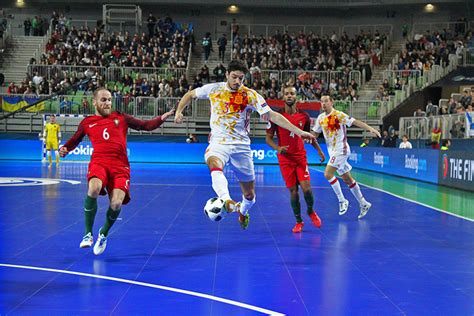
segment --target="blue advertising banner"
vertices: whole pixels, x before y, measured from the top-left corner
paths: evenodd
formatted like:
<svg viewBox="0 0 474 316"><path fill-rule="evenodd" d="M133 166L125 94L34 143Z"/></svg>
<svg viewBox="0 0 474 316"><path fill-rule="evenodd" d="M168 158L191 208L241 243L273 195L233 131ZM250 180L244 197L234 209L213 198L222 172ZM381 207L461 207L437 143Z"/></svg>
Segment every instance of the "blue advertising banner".
<svg viewBox="0 0 474 316"><path fill-rule="evenodd" d="M151 142L128 142L128 156L130 162L171 163L204 163L204 152L208 145L207 143L173 143ZM38 160L42 160L42 142L33 140L0 140L0 159ZM251 144L252 154L255 164L278 164L276 151L264 143ZM88 142L82 142L79 146L72 151L67 157L62 159L66 161L89 161L93 151L91 144ZM315 164L320 163L319 157L316 150L311 145L306 145L309 164ZM322 149L327 153L325 144L321 144Z"/></svg>
<svg viewBox="0 0 474 316"><path fill-rule="evenodd" d="M354 167L364 169L380 172L433 183L438 183L438 171L439 151L430 149L405 149L391 148L369 147L362 148L361 147L351 148L352 152L349 159L349 163Z"/></svg>
<svg viewBox="0 0 474 316"><path fill-rule="evenodd" d="M474 152L468 152L456 151L452 152L448 151L444 151L440 153L439 174L439 183L447 186L454 187L474 192Z"/></svg>

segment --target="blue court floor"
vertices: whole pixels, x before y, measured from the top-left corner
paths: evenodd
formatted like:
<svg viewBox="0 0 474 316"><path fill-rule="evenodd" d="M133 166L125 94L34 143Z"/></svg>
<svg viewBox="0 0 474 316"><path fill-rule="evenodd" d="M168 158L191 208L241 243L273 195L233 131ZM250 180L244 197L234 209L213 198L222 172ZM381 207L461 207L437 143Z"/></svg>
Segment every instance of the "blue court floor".
<svg viewBox="0 0 474 316"><path fill-rule="evenodd" d="M110 235L106 252L96 257L90 249L79 249L79 243L83 234L83 202L86 192L85 176L88 164L66 163L52 169L38 162L0 162L0 315L9 315L346 315L474 315L474 223L367 187L362 187L363 193L374 206L363 220L357 220L358 210L355 200L344 184L343 190L351 205L346 215L339 217L336 197L321 172L312 168L312 180L316 209L323 221L323 228L316 229L305 214L306 225L302 234L291 233L294 220L289 201L289 194L283 183L277 166L257 166L257 202L252 210L249 230L242 231L233 213L220 223L211 222L203 213L203 204L214 194L210 185L210 176L205 165L132 164L132 201L124 208ZM94 231L104 222L108 199L101 197ZM231 194L236 200L240 196L239 187L230 173Z"/></svg>

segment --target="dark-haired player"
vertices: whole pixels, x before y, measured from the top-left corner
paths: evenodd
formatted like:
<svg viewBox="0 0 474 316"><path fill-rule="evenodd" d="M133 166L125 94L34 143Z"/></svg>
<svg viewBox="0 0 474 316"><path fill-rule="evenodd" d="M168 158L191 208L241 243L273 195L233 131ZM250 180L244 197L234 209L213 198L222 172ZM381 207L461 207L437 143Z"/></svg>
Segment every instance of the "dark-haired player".
<svg viewBox="0 0 474 316"><path fill-rule="evenodd" d="M300 129L293 125L279 113L275 112L268 106L263 97L253 90L243 85L244 78L248 71L247 67L241 60L234 60L229 63L226 73L227 82L208 84L190 91L185 94L180 101L175 116L175 123L182 123L183 119L182 111L190 102L194 98L210 100L211 108L211 115L210 120L211 134L209 138L209 145L205 152L205 160L211 172L212 186L218 197L226 201L226 211L231 212L238 212L240 225L244 229L248 228L249 220L248 210L255 204L255 174L250 145L249 130L251 111L256 111L261 115L265 114L276 124L289 130L299 137L314 139L313 135ZM223 172L225 164L230 165L239 181L243 195L242 202L237 203L232 200L229 193L228 182Z"/></svg>
<svg viewBox="0 0 474 316"><path fill-rule="evenodd" d="M63 158L80 143L86 134L89 138L94 148L88 170L88 192L84 203L85 219L85 234L80 244L81 248L91 247L93 243L92 229L97 209L97 196L108 193L110 202L107 212L105 224L99 230L98 237L93 250L96 255L100 254L106 249L108 232L118 217L122 206L130 202L130 167L127 155L126 137L128 128L151 131L160 126L174 111L170 111L155 119L143 121L123 113L112 111L112 97L110 91L105 88L99 88L94 92L93 103L95 110L95 115L87 117L81 121L76 132L66 144L60 148L60 154Z"/></svg>
<svg viewBox="0 0 474 316"><path fill-rule="evenodd" d="M307 212L314 226L320 228L322 224L321 220L313 208L314 204L314 199L311 187L306 151L304 147L304 143L300 137L296 137L295 134L270 122L267 130L266 141L268 145L278 152L278 159L281 172L287 187L290 192L290 202L296 219L296 223L292 230L295 233L300 233L304 225L301 214L301 207L299 195L299 186L301 187L307 207ZM296 99L297 95L296 90L293 86L288 86L283 89L283 98L285 102L285 106L280 113L294 125L303 130L309 132L311 123L309 115L305 112L301 111L296 108ZM317 150L322 162L326 159L317 141L312 141L313 147ZM273 140L275 133L278 139L278 146Z"/></svg>

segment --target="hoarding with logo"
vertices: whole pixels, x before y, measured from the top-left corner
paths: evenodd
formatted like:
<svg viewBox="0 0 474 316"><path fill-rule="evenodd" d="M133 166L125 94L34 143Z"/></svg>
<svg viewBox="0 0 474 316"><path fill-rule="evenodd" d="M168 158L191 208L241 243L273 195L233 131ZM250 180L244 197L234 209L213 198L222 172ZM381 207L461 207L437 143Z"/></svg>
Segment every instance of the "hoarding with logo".
<svg viewBox="0 0 474 316"><path fill-rule="evenodd" d="M474 192L474 152L448 151L440 153L439 174L439 183L447 186L454 187Z"/></svg>
<svg viewBox="0 0 474 316"><path fill-rule="evenodd" d="M433 183L438 183L438 159L439 151L430 149L406 149L373 147L366 147L364 148L356 147L351 149L352 153L350 155L349 162L353 167L380 172Z"/></svg>

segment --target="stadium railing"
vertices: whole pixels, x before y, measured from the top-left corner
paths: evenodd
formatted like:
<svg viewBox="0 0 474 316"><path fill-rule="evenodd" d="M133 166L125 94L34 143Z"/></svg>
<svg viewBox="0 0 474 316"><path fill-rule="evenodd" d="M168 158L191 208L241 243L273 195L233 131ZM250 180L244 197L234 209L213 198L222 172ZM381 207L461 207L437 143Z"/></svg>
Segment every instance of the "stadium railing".
<svg viewBox="0 0 474 316"><path fill-rule="evenodd" d="M438 116L422 117L401 117L399 123L399 135L407 135L409 139L431 139L431 134L434 128L441 128L441 139L460 138L469 138L468 129L469 131L468 121L466 118L466 113L461 114L447 114Z"/></svg>
<svg viewBox="0 0 474 316"><path fill-rule="evenodd" d="M432 34L436 31L440 31L444 29L448 31L452 31L454 36L455 31L459 26L464 27L464 30L468 30L469 23L460 21L442 21L438 22L413 23L411 34L412 39L416 34L425 34L426 31L428 31Z"/></svg>

